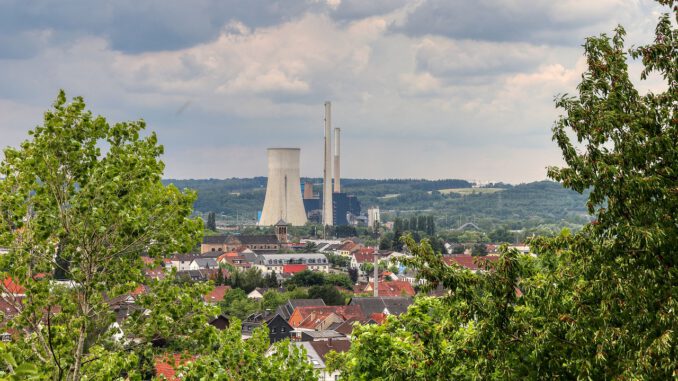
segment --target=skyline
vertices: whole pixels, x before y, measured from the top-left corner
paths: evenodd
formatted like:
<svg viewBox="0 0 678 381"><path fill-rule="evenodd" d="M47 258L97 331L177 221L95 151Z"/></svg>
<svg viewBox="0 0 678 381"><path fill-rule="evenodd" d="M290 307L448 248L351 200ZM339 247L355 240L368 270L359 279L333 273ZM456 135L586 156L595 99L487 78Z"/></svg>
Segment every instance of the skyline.
<svg viewBox="0 0 678 381"><path fill-rule="evenodd" d="M0 147L15 146L28 137L27 131L38 124L62 87L70 98L81 94L91 110L113 122L143 118L165 147L165 178L221 178L265 176L267 147L301 147L301 177L322 177L323 135L323 102L332 101L333 126L342 128L342 176L346 178L454 178L517 183L546 179L546 166L560 164L560 152L551 138L551 126L559 114L552 99L558 94L573 93L585 67L582 45L586 36L610 33L618 23L627 29L627 46L649 43L658 15L658 7L649 1L541 2L489 1L470 4L460 1L293 1L285 2L204 0L186 5L178 2L105 2L90 12L83 1L30 3L19 1L0 1ZM639 62L630 63L632 79L641 90L658 89L658 80L639 81Z"/></svg>

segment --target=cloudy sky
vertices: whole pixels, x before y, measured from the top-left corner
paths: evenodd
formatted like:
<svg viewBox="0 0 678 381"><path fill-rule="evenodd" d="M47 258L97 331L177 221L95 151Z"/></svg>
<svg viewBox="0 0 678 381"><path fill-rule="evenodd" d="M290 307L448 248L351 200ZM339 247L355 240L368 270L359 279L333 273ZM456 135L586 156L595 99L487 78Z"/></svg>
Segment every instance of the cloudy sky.
<svg viewBox="0 0 678 381"><path fill-rule="evenodd" d="M582 45L585 37L611 31L618 23L626 27L628 45L649 43L660 9L650 0L418 0L191 0L94 1L82 0L0 0L0 146L17 145L40 120L61 87L71 96L82 95L92 110L113 122L143 118L165 146L166 178L214 178L266 176L266 147L301 147L301 176L322 176L323 101L332 100L334 126L342 128L342 176L353 178L458 178L517 183L545 179L545 167L561 162L549 130L559 113L553 106L554 95L573 92L584 68ZM638 64L631 64L635 79L639 76ZM658 84L650 82L640 85L651 89Z"/></svg>

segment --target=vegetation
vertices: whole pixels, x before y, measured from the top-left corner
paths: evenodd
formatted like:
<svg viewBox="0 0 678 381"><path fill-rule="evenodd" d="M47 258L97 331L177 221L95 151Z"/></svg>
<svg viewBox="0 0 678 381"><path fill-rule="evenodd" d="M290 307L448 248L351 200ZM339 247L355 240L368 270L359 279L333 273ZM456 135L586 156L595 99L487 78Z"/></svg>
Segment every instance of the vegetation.
<svg viewBox="0 0 678 381"><path fill-rule="evenodd" d="M627 53L623 45L624 30L619 26L612 38L604 35L587 39L584 47L588 65L576 97L565 95L556 100L565 113L554 126L554 138L563 152L566 168L550 168L548 175L580 193L589 188L587 208L595 220L575 235L566 230L554 238L534 238L530 244L539 256L534 258L503 247L499 260L485 265L486 272L478 274L445 265L425 240L420 246L407 237L406 242L416 256L407 265L417 267L431 289L440 285L450 291L444 298L420 297L400 319L389 317L384 325L356 327L350 352L332 357L330 366L341 369L345 380L383 379L406 380L457 379L674 379L678 368L678 353L675 335L678 327L677 276L678 225L674 222L678 204L678 150L676 114L678 91L678 64L675 53L678 43L678 32L665 14L657 25L655 43L631 50L630 55L641 58L645 67L642 78L654 71L668 82L664 93L639 95L628 78ZM661 1L673 7L674 1Z"/></svg>
<svg viewBox="0 0 678 381"><path fill-rule="evenodd" d="M30 132L31 137L18 148L5 149L0 172L0 245L10 250L0 258L1 300L19 312L12 320L2 322L18 333L12 342L0 345L0 378L69 380L96 379L148 379L154 375L153 358L158 355L189 350L200 357L200 364L242 356L258 359L257 366L298 371L299 379L308 379L309 367L302 353L281 347L279 356L264 359L265 348L259 339L244 345L233 331L224 335L206 323L218 310L204 303L203 297L209 289L209 284L184 284L171 275L161 281L153 281L144 276L141 254L159 259L166 253L188 251L200 241L204 223L198 218L190 218L196 194L161 184L164 165L159 159L163 149L154 133L144 135L145 123L141 121L110 124L101 116L93 116L79 97L68 103L62 90L52 109L45 113L43 124ZM110 303L113 298L130 293L143 283L148 287L137 298L138 310L133 311L118 330L114 324L116 315ZM250 379L252 368L228 368L232 378ZM22 285L24 297L17 297L13 284ZM205 370L197 365L188 373L197 375ZM242 348L244 352L227 354L236 347Z"/></svg>

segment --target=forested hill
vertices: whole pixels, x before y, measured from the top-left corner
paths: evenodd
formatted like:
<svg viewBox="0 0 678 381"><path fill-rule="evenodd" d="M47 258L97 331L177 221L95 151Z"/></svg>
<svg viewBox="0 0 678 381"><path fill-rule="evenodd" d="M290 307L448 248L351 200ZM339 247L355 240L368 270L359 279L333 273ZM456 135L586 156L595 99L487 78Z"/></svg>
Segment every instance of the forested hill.
<svg viewBox="0 0 678 381"><path fill-rule="evenodd" d="M358 196L364 209L373 205L379 206L385 219L416 214L433 214L439 227L455 227L461 223L472 221L480 225L493 226L500 224L518 229L546 224L564 226L581 224L586 221L585 196L563 188L559 183L544 181L516 185L496 184L483 188L471 188L472 184L464 180L452 180L390 179L383 180L363 179L342 179L342 191ZM195 204L196 213L214 211L222 215L253 220L263 205L266 186L266 177L240 179L164 180L165 184L172 183L181 188L190 188L198 191L198 199ZM321 179L301 179L313 182L315 194L321 190Z"/></svg>

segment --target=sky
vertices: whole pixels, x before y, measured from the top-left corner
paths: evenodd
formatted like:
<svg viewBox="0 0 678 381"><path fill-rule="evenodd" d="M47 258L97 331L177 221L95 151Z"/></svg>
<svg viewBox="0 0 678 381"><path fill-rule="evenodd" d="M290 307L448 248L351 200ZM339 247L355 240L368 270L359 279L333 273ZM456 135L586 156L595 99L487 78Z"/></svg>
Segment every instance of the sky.
<svg viewBox="0 0 678 381"><path fill-rule="evenodd" d="M165 147L165 178L219 178L267 176L267 147L301 147L301 176L322 177L324 101L331 100L333 127L341 127L342 178L450 178L517 183L546 179L546 166L562 164L559 150L551 139L551 128L560 113L554 106L554 96L574 93L585 67L582 45L586 37L611 32L619 23L626 28L628 46L649 43L662 8L648 0L414 0L204 0L180 1L0 0L0 147L17 146L40 121L62 88L68 97L83 96L90 110L113 122L144 119ZM631 61L630 72L642 91L653 90L662 85L656 78L639 83L640 63Z"/></svg>

